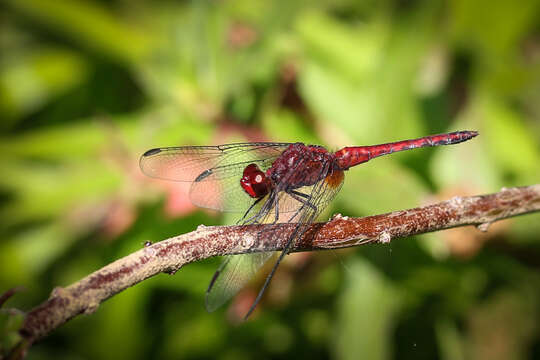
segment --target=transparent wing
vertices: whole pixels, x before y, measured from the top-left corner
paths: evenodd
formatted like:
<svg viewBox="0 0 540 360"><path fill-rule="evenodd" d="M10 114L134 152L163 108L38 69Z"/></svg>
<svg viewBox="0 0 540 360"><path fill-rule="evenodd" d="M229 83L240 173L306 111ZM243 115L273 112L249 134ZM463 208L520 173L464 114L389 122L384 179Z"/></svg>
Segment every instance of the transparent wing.
<svg viewBox="0 0 540 360"><path fill-rule="evenodd" d="M269 259L278 253L269 251L267 252L262 252L246 254L225 256L220 266L214 275L207 290L205 302L207 311L212 312L214 311L226 302L245 286ZM249 219L243 222L244 226L245 224L272 223L275 219L275 211L267 211L260 217L255 220ZM262 205L257 208L264 206L264 201L261 201Z"/></svg>
<svg viewBox="0 0 540 360"><path fill-rule="evenodd" d="M286 149L289 143L243 143L237 144L214 146L193 146L152 149L143 154L140 160L140 167L145 174L152 177L168 180L193 182L190 189L190 199L197 206L221 211L238 212L244 212L253 204L254 199L247 195L240 185L240 180L246 166L253 163L258 165L261 170L266 171L278 156Z"/></svg>
<svg viewBox="0 0 540 360"><path fill-rule="evenodd" d="M192 203L200 207L229 212L244 212L256 201L244 191L240 184L241 177L246 166L253 163L257 165L264 171L271 166L275 158L275 156L262 159L253 159L246 161L233 163L229 165L221 166L217 166L206 170L197 177L191 186L189 195Z"/></svg>
<svg viewBox="0 0 540 360"><path fill-rule="evenodd" d="M142 155L139 162L142 172L151 177L167 180L192 182L206 171L211 170L214 175L214 179L242 174L243 167L234 165L253 162L259 160L269 160L277 158L287 147L289 143L240 143L227 145L209 146L190 146L159 148L149 150Z"/></svg>
<svg viewBox="0 0 540 360"><path fill-rule="evenodd" d="M241 175L247 163L238 163L233 166L241 168L236 171L231 171L224 169L220 169L204 177L203 181L196 181L192 183L189 194L191 202L197 206L227 212L232 212L245 213L253 204L256 201L246 193L240 185L240 181ZM279 205L278 213L281 214L297 211L302 204L296 199L283 191L279 195L278 207ZM248 162L257 164L263 170L267 169L272 163L274 159L255 161ZM261 207L267 199L263 199L259 204L251 209L249 213L253 214L260 210ZM235 176L224 177L225 172L235 173ZM301 187L298 191L305 191Z"/></svg>
<svg viewBox="0 0 540 360"><path fill-rule="evenodd" d="M316 220L317 216L323 211L334 198L341 188L343 183L344 175L342 171L335 171L334 173L321 180L311 187L306 187L297 189L298 192L302 192L308 196L308 203L303 204L301 209L298 211L298 215L292 215L300 217L298 219L292 218L291 220L296 222L309 224Z"/></svg>
<svg viewBox="0 0 540 360"><path fill-rule="evenodd" d="M258 253L226 256L219 268L214 275L208 289L205 301L206 308L208 312L213 312L227 301L243 288L252 277L275 253L273 252Z"/></svg>
<svg viewBox="0 0 540 360"><path fill-rule="evenodd" d="M294 245L296 241L304 232L311 223L315 221L318 216L328 205L339 191L343 183L343 171L338 171L320 180L312 186L296 189L296 193L303 193L301 205L295 212L290 213L288 221L296 223L298 227L290 234L286 245L283 250L285 254ZM275 232L274 236L280 236L279 232Z"/></svg>

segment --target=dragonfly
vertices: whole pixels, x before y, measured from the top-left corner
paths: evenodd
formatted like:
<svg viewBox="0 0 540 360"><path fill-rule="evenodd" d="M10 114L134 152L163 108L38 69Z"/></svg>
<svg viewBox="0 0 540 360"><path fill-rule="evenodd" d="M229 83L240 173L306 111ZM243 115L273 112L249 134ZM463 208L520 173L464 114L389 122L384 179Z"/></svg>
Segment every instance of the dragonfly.
<svg viewBox="0 0 540 360"><path fill-rule="evenodd" d="M299 143L259 142L239 143L211 146L187 146L156 148L147 151L140 157L140 167L143 173L154 178L191 183L189 194L191 202L200 207L227 212L244 213L238 222L243 225L258 224L295 223L294 230L285 235L274 229L270 239L288 236L287 240L245 317L251 314L259 302L282 260L309 226L334 198L343 184L345 171L352 167L377 157L411 149L456 144L469 140L478 135L478 131L459 131L376 145L345 147L332 153L322 146ZM206 293L206 309L210 312L216 310L239 291L273 255L273 251L249 253L226 256L212 278Z"/></svg>

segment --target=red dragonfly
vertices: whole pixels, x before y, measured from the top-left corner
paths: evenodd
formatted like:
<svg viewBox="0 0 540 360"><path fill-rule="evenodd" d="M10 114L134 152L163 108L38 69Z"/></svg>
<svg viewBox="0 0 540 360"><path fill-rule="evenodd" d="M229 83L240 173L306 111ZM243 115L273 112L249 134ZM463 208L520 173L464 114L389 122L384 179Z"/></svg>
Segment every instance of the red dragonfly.
<svg viewBox="0 0 540 360"><path fill-rule="evenodd" d="M478 135L477 131L460 131L383 144L367 146L346 147L333 153L318 145L306 145L302 143L273 143L269 142L241 143L213 146L187 146L150 149L141 156L140 165L143 172L148 176L167 180L191 182L190 199L197 206L216 210L245 213L238 223L245 224L288 222L297 224L247 314L246 318L251 314L272 278L279 264L294 243L330 202L341 188L345 170L379 156L416 148L455 144L466 141ZM211 281L206 294L206 307L208 311L214 311L240 290L265 262L272 256L272 252L226 256ZM280 237L277 229L273 236Z"/></svg>

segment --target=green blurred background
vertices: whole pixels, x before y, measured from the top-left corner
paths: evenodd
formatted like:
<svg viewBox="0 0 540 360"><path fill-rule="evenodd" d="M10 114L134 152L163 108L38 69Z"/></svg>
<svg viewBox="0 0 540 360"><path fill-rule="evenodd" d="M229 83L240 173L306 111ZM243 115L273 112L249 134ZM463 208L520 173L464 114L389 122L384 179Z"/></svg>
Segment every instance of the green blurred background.
<svg viewBox="0 0 540 360"><path fill-rule="evenodd" d="M470 0L428 1L177 1L0 0L0 292L20 284L26 288L6 305L27 310L45 300L55 286L67 286L99 268L142 247L145 240L156 241L194 230L198 225L233 224L237 215L211 213L192 207L181 184L152 180L139 173L138 158L145 150L157 146L218 144L239 141L304 141L337 149L343 146L375 144L455 130L478 130L481 135L470 142L450 147L417 150L375 160L347 172L344 188L321 219L338 212L350 216L363 216L426 204L456 196L496 192L502 187L534 184L540 180L540 1ZM355 359L540 359L540 215L534 214L493 224L486 234L469 227L341 251L289 255L255 314L246 322L239 321L264 278L258 278L223 309L209 315L204 309L204 291L220 259L190 264L173 276L161 274L125 291L102 304L95 314L77 317L31 348L27 359L240 359L277 357Z"/></svg>

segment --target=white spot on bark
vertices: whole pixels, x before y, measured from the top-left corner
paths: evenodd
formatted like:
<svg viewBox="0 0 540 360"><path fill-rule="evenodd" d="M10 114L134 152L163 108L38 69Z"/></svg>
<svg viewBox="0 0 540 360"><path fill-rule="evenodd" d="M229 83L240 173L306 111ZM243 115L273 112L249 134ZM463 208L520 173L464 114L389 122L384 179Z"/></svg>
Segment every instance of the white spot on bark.
<svg viewBox="0 0 540 360"><path fill-rule="evenodd" d="M84 309L84 314L88 315L93 313L97 310L99 306L99 302L97 301L91 301L88 306Z"/></svg>
<svg viewBox="0 0 540 360"><path fill-rule="evenodd" d="M378 237L378 241L381 243L386 244L390 242L391 241L391 237L389 233L387 232L382 232Z"/></svg>
<svg viewBox="0 0 540 360"><path fill-rule="evenodd" d="M454 206L459 206L461 205L463 201L462 197L458 196L454 196L448 201Z"/></svg>
<svg viewBox="0 0 540 360"><path fill-rule="evenodd" d="M339 213L334 214L329 220L331 220L329 221L341 219L342 215Z"/></svg>
<svg viewBox="0 0 540 360"><path fill-rule="evenodd" d="M338 220L348 220L349 218L348 216L344 216L339 213L334 214L329 220L331 221Z"/></svg>
<svg viewBox="0 0 540 360"><path fill-rule="evenodd" d="M240 243L240 247L239 250L243 250L251 248L255 243L255 241L256 237L251 235L245 234L247 235L244 235Z"/></svg>
<svg viewBox="0 0 540 360"><path fill-rule="evenodd" d="M64 288L60 287L55 287L52 292L51 294L51 298L58 297L64 297L68 296L68 293Z"/></svg>
<svg viewBox="0 0 540 360"><path fill-rule="evenodd" d="M156 249L155 249L152 247L145 247L144 249L144 253L147 257L148 256L152 257L156 255Z"/></svg>
<svg viewBox="0 0 540 360"><path fill-rule="evenodd" d="M477 229L483 232L487 232L491 224L491 222L488 222L484 223L477 225Z"/></svg>

